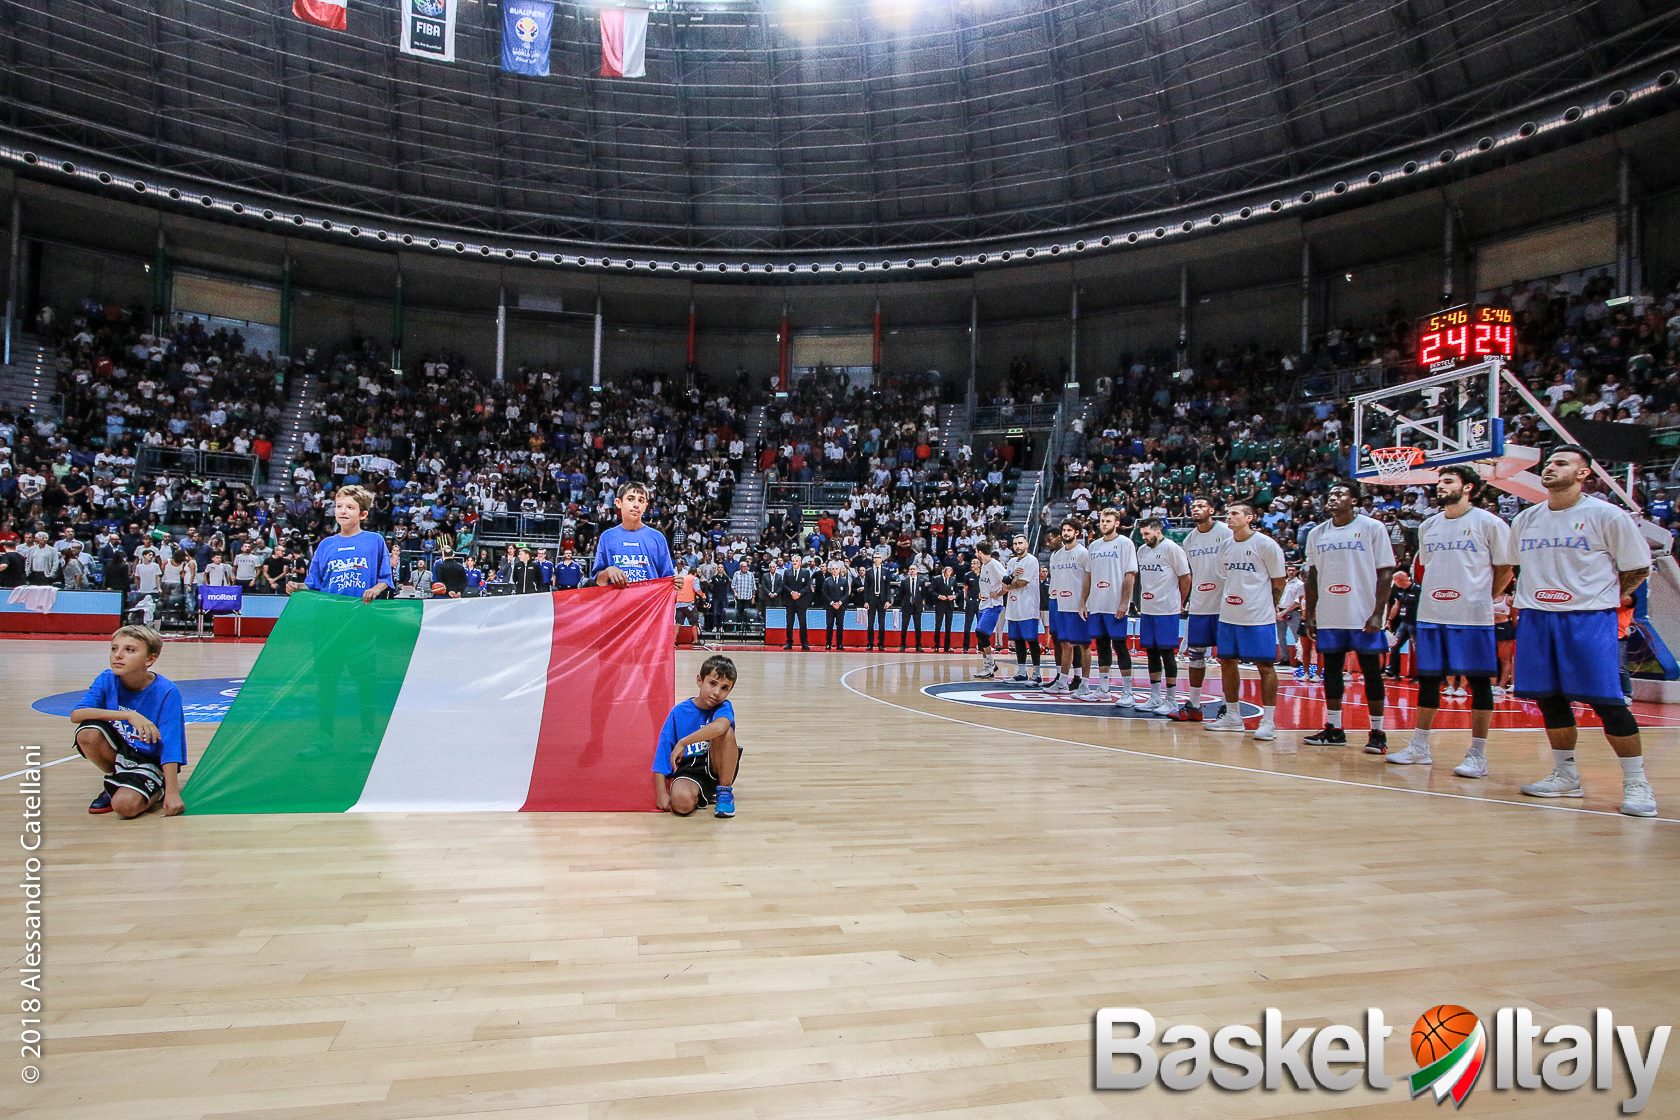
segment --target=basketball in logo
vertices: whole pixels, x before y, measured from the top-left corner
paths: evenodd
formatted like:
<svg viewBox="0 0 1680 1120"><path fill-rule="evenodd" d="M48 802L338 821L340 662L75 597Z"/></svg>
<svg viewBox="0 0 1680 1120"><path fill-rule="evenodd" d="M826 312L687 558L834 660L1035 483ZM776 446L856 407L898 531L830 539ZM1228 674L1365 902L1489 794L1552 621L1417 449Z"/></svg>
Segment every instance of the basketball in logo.
<svg viewBox="0 0 1680 1120"><path fill-rule="evenodd" d="M516 36L527 45L533 44L538 32L537 22L533 17L525 16L517 20L514 28Z"/></svg>
<svg viewBox="0 0 1680 1120"><path fill-rule="evenodd" d="M1480 1022L1475 1014L1458 1005L1438 1005L1425 1011L1416 1022L1410 1037L1410 1043L1413 1055L1420 1068L1424 1068L1443 1057L1469 1037Z"/></svg>

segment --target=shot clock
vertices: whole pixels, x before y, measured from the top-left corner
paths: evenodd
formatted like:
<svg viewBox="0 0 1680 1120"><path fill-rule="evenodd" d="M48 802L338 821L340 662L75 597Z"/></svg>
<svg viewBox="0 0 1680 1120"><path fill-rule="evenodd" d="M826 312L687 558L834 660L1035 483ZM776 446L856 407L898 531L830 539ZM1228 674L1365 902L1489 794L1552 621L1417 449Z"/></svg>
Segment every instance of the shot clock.
<svg viewBox="0 0 1680 1120"><path fill-rule="evenodd" d="M1417 325L1416 360L1420 374L1430 374L1483 363L1493 359L1510 360L1514 352L1514 315L1508 308L1474 305L1464 305L1437 312L1419 320Z"/></svg>

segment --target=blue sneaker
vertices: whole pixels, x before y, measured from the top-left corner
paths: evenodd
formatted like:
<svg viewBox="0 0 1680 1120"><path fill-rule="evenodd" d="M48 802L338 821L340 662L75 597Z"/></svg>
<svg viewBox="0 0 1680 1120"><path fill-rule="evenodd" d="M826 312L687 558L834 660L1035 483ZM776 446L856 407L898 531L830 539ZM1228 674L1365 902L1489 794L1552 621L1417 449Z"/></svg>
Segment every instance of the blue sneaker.
<svg viewBox="0 0 1680 1120"><path fill-rule="evenodd" d="M109 791L104 791L91 802L88 808L88 813L94 815L107 814L113 811L111 795Z"/></svg>
<svg viewBox="0 0 1680 1120"><path fill-rule="evenodd" d="M731 786L719 786L717 790L714 816L721 818L732 818L735 814L735 803Z"/></svg>
<svg viewBox="0 0 1680 1120"><path fill-rule="evenodd" d="M1305 682L1308 678L1308 670L1304 667L1298 667L1294 669L1293 677L1298 682Z"/></svg>

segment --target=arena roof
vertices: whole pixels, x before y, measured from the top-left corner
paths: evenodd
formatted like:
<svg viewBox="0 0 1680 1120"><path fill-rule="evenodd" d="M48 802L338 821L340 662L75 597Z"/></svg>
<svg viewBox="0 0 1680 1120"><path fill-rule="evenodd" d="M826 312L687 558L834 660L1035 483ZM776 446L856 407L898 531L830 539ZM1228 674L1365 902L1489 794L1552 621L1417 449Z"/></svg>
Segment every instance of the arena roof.
<svg viewBox="0 0 1680 1120"><path fill-rule="evenodd" d="M601 79L596 8L558 4L551 78L502 73L500 4L463 0L455 64L399 55L396 3L351 0L348 32L309 27L274 0L60 0L13 6L0 93L8 155L48 153L185 184L335 217L465 238L465 246L669 254L667 260L822 260L837 270L883 254L972 252L1079 238L1176 235L1370 188L1473 157L1514 158L1519 141L1626 103L1638 81L1672 94L1680 51L1680 8L1668 0L1509 3L1504 0L1116 0L714 0L655 3L643 80Z"/></svg>

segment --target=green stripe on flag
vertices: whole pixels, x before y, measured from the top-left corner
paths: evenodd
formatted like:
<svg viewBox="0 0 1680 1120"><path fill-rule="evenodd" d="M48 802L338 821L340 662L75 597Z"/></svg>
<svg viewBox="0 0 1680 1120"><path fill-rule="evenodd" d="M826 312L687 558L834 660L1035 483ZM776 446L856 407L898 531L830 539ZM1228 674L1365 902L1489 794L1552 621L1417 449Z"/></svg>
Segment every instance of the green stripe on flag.
<svg viewBox="0 0 1680 1120"><path fill-rule="evenodd" d="M1427 1089L1438 1079L1453 1069L1457 1062L1469 1053L1480 1042L1475 1031L1451 1051L1438 1060L1410 1075L1410 1091L1413 1098Z"/></svg>
<svg viewBox="0 0 1680 1120"><path fill-rule="evenodd" d="M301 592L290 599L220 727L182 792L189 814L345 812L358 801L396 703L420 630L423 604L418 600L395 600L364 604L357 598Z"/></svg>

